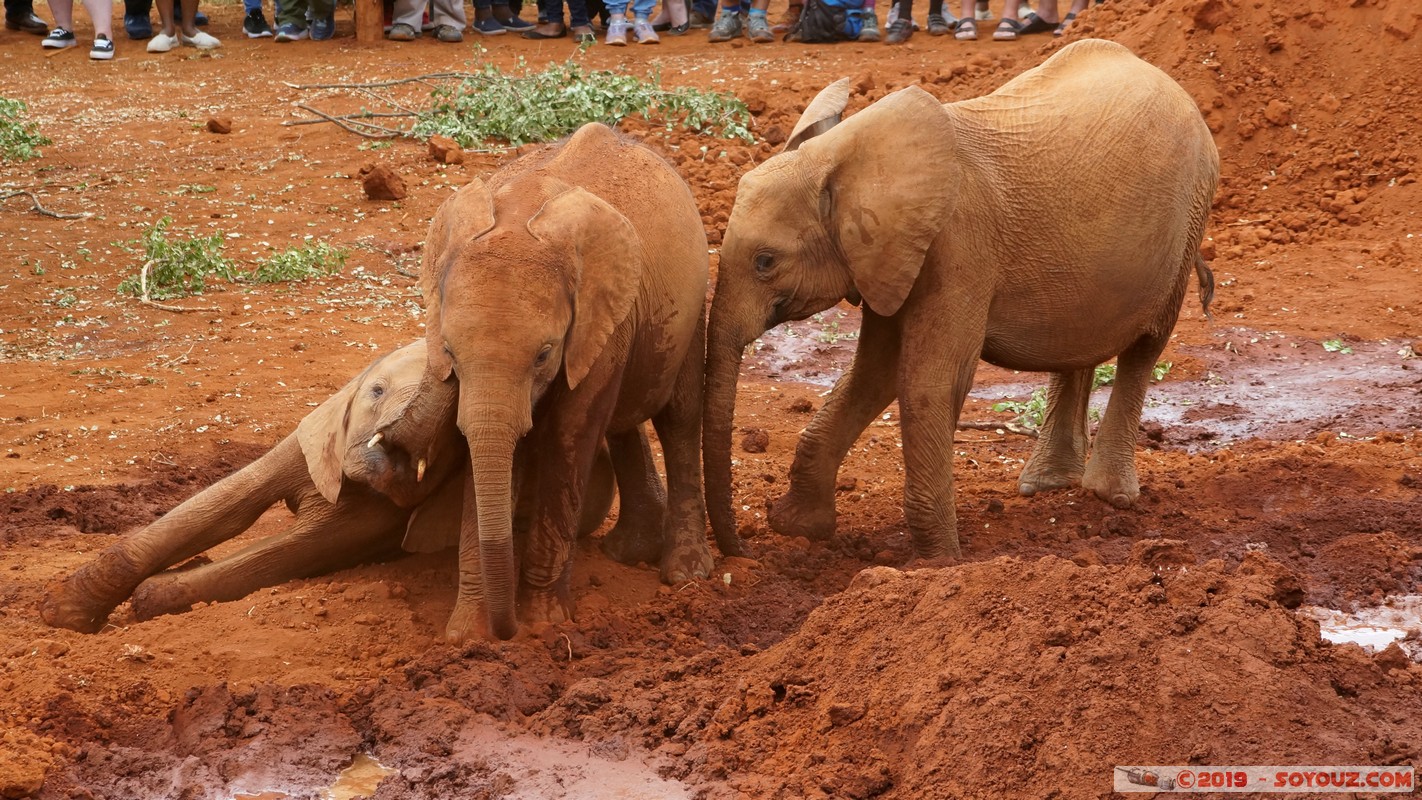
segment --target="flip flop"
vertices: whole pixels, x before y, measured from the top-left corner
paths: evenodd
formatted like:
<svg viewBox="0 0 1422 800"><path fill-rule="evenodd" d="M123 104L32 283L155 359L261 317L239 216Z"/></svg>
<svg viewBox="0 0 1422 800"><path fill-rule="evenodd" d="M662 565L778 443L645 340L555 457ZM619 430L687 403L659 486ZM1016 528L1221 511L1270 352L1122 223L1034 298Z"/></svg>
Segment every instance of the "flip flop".
<svg viewBox="0 0 1422 800"><path fill-rule="evenodd" d="M1065 15L1061 23L1057 25L1053 33L1054 36L1059 37L1063 35L1068 27L1076 18L1076 14L1073 12Z"/></svg>

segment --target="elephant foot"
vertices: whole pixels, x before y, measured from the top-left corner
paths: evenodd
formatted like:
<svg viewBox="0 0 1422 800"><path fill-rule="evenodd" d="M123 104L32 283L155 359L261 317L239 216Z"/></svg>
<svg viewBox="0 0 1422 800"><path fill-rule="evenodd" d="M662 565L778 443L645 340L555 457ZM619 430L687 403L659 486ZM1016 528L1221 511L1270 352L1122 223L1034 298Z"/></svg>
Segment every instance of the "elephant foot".
<svg viewBox="0 0 1422 800"><path fill-rule="evenodd" d="M482 612L479 604L474 602L457 601L446 626L445 637L446 641L452 644L460 644L464 642L487 637L487 626L485 616Z"/></svg>
<svg viewBox="0 0 1422 800"><path fill-rule="evenodd" d="M662 536L659 529L655 529L648 525L633 522L629 517L623 517L604 537L601 544L603 552L616 561L633 567L639 563L654 564L662 560L663 556Z"/></svg>
<svg viewBox="0 0 1422 800"><path fill-rule="evenodd" d="M1081 473L1053 473L1045 471L1025 471L1019 480L1018 491L1021 496L1030 497L1038 493L1052 490L1073 488L1081 483Z"/></svg>
<svg viewBox="0 0 1422 800"><path fill-rule="evenodd" d="M572 597L563 589L557 586L550 588L535 589L530 587L526 592L524 606L526 620L531 624L545 623L556 624L574 620Z"/></svg>
<svg viewBox="0 0 1422 800"><path fill-rule="evenodd" d="M772 529L785 536L802 536L814 540L825 540L831 538L836 530L836 517L833 498L826 502L817 502L802 500L793 490L773 502L768 513L768 521Z"/></svg>
<svg viewBox="0 0 1422 800"><path fill-rule="evenodd" d="M173 577L155 577L144 581L134 592L131 598L131 605L138 620L145 621L164 615L187 613L194 604L201 601L185 584Z"/></svg>
<svg viewBox="0 0 1422 800"><path fill-rule="evenodd" d="M1093 469L1090 464L1082 481L1083 488L1090 490L1100 499L1119 509L1132 508L1140 493L1138 478L1133 468L1114 472L1104 469Z"/></svg>
<svg viewBox="0 0 1422 800"><path fill-rule="evenodd" d="M955 530L936 532L922 531L910 531L914 549L914 556L903 569L945 566L956 564L962 556L960 540Z"/></svg>
<svg viewBox="0 0 1422 800"><path fill-rule="evenodd" d="M704 535L699 535L695 541L679 542L672 545L662 557L660 575L662 582L669 585L683 584L691 580L709 578L714 567L714 559L705 540Z"/></svg>
<svg viewBox="0 0 1422 800"><path fill-rule="evenodd" d="M98 601L75 585L75 580L72 576L67 579L51 584L47 589L41 602L40 613L44 622L52 627L69 629L83 633L95 633L102 629L115 604Z"/></svg>

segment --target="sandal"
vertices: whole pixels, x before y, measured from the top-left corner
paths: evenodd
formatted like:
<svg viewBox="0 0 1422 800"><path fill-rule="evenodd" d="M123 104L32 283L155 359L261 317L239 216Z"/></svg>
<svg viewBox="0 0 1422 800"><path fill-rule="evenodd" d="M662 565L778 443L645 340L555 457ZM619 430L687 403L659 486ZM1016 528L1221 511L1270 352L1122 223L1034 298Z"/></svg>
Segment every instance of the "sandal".
<svg viewBox="0 0 1422 800"><path fill-rule="evenodd" d="M560 25L559 30L555 33L540 31L537 27L526 30L521 34L522 38L537 40L542 40L563 38L568 35L568 30Z"/></svg>
<svg viewBox="0 0 1422 800"><path fill-rule="evenodd" d="M1059 37L1063 35L1068 27L1076 18L1076 14L1073 12L1065 15L1061 23L1057 25L1053 32L1054 37Z"/></svg>
<svg viewBox="0 0 1422 800"><path fill-rule="evenodd" d="M1024 24L1015 19L1003 18L993 34L993 41L1013 41L1018 38L1019 30Z"/></svg>
<svg viewBox="0 0 1422 800"><path fill-rule="evenodd" d="M956 28L955 39L962 41L972 41L977 39L977 31L974 19L970 18L963 18L958 21Z"/></svg>
<svg viewBox="0 0 1422 800"><path fill-rule="evenodd" d="M1018 35L1024 35L1049 32L1053 31L1058 23L1049 22L1034 13L1028 15L1017 30Z"/></svg>
<svg viewBox="0 0 1422 800"><path fill-rule="evenodd" d="M952 27L943 14L929 14L927 17L927 33L931 36L943 36L953 31Z"/></svg>

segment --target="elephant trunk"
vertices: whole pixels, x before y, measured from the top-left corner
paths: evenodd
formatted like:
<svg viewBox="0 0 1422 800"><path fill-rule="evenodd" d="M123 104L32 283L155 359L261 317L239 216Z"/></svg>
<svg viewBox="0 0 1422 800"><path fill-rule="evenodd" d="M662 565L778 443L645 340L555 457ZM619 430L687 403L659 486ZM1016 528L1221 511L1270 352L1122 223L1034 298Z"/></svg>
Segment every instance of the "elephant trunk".
<svg viewBox="0 0 1422 800"><path fill-rule="evenodd" d="M724 555L739 555L740 547L732 501L731 448L733 419L735 410L737 382L744 351L745 343L718 318L717 309L713 307L706 366L706 379L703 406L703 462L707 509L713 533ZM728 552L728 547L736 552Z"/></svg>
<svg viewBox="0 0 1422 800"><path fill-rule="evenodd" d="M393 420L379 428L370 443L383 442L387 450L401 450L409 456L409 469L414 471L414 486L409 485L409 474L403 471L397 474L369 476L372 487L386 494L400 506L409 508L421 502L432 486L422 486L426 472L432 469L445 470L451 454L442 452L441 446L455 435L455 420L459 390L458 381L444 379L427 370L417 388L399 413Z"/></svg>
<svg viewBox="0 0 1422 800"><path fill-rule="evenodd" d="M512 481L514 453L519 436L512 426L491 422L466 429L471 459L474 497L465 497L466 509L461 525L460 564L460 601L482 593L491 633L499 639L511 639L517 631L515 612L517 571L513 538L513 488ZM480 587L469 586L477 577Z"/></svg>

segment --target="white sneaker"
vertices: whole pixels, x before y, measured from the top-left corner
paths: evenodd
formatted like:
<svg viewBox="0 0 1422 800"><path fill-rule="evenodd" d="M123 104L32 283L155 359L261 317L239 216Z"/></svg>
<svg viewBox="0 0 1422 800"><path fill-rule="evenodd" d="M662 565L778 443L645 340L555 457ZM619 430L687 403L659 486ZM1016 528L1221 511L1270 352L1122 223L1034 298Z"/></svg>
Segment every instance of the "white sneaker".
<svg viewBox="0 0 1422 800"><path fill-rule="evenodd" d="M178 37L180 43L185 46L189 46L204 50L215 49L221 47L221 43L219 39L202 31L198 31L194 36L189 37L179 32Z"/></svg>
<svg viewBox="0 0 1422 800"><path fill-rule="evenodd" d="M146 48L147 52L154 53L164 53L172 50L180 44L177 35L166 35L160 31L153 36L149 41Z"/></svg>
<svg viewBox="0 0 1422 800"><path fill-rule="evenodd" d="M113 41L108 36L98 35L95 39L91 48L90 58L94 60L111 60L114 58L115 50Z"/></svg>

